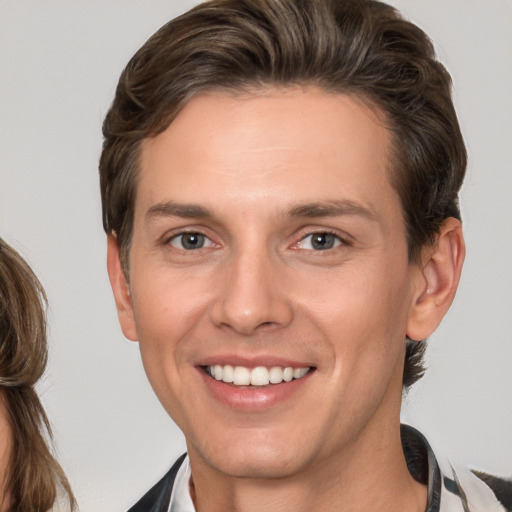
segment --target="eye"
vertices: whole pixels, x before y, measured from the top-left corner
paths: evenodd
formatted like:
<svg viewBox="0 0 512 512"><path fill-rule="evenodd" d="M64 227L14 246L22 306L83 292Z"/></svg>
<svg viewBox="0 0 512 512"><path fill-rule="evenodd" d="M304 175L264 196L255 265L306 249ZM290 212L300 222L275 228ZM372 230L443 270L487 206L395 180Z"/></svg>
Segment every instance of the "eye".
<svg viewBox="0 0 512 512"><path fill-rule="evenodd" d="M327 232L316 232L318 233L313 233L306 236L298 243L298 249L314 250L319 251L328 250L341 245L343 243L341 239L337 236L331 233Z"/></svg>
<svg viewBox="0 0 512 512"><path fill-rule="evenodd" d="M206 236L200 233L194 232L185 232L172 237L169 241L170 245L179 249L186 250L195 250L207 247L213 246L213 242Z"/></svg>

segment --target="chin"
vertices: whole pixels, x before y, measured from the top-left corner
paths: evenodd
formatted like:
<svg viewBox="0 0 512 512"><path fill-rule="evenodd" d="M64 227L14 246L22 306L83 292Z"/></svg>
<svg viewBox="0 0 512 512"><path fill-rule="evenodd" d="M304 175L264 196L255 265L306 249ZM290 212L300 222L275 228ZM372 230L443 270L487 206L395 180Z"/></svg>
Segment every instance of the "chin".
<svg viewBox="0 0 512 512"><path fill-rule="evenodd" d="M230 477L260 479L280 479L285 478L300 471L300 465L293 461L283 461L283 459L275 454L269 457L262 457L260 453L255 457L245 454L240 457L229 458L226 460L218 461L217 470Z"/></svg>
<svg viewBox="0 0 512 512"><path fill-rule="evenodd" d="M298 456L296 443L289 441L285 443L270 443L267 438L266 443L259 443L247 437L243 442L234 440L226 444L220 443L214 448L212 444L208 444L205 449L193 450L198 457L205 463L221 473L231 477L271 479L284 478L301 471L311 457L303 453Z"/></svg>

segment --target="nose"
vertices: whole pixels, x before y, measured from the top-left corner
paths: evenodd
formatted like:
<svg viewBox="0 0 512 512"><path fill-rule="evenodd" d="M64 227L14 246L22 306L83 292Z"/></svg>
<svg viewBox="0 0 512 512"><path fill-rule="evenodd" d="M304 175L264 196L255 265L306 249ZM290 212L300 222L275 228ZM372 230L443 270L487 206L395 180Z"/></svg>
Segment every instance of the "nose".
<svg viewBox="0 0 512 512"><path fill-rule="evenodd" d="M226 266L225 270L222 274L222 282L211 309L211 320L217 327L231 329L242 335L247 336L253 335L263 330L270 331L285 327L290 324L293 318L293 311L291 301L287 298L285 273L280 268L279 262L273 261L270 255L252 254L245 253L234 257Z"/></svg>

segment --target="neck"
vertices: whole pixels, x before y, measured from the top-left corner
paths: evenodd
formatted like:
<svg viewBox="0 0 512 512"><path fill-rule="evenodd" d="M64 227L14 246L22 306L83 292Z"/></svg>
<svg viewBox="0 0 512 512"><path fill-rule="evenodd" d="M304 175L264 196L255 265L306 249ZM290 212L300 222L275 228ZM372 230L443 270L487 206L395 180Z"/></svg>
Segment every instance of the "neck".
<svg viewBox="0 0 512 512"><path fill-rule="evenodd" d="M278 510L282 512L315 512L349 511L354 512L385 511L425 512L427 493L426 487L416 482L409 474L403 453L398 421L383 430L381 425L377 436L365 431L352 443L334 456L314 462L300 472L281 479L257 479L233 477L197 464L191 456L192 477L191 492L197 512L254 512L264 510Z"/></svg>

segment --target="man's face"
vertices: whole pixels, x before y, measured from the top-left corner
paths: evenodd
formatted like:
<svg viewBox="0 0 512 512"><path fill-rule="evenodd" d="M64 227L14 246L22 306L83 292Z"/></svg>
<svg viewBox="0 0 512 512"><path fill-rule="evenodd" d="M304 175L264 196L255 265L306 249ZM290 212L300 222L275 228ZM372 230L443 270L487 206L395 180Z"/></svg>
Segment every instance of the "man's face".
<svg viewBox="0 0 512 512"><path fill-rule="evenodd" d="M389 133L381 119L359 100L346 95L333 95L313 89L271 89L252 95L203 94L192 99L164 133L143 143L138 181L129 275L132 316L121 321L127 337L138 340L146 372L160 401L185 434L191 458L230 475L267 477L294 474L317 462L328 462L349 454L360 445L377 444L384 429L395 428L399 415L405 338L411 309L422 280L420 268L409 264L403 217L399 198L389 182Z"/></svg>

